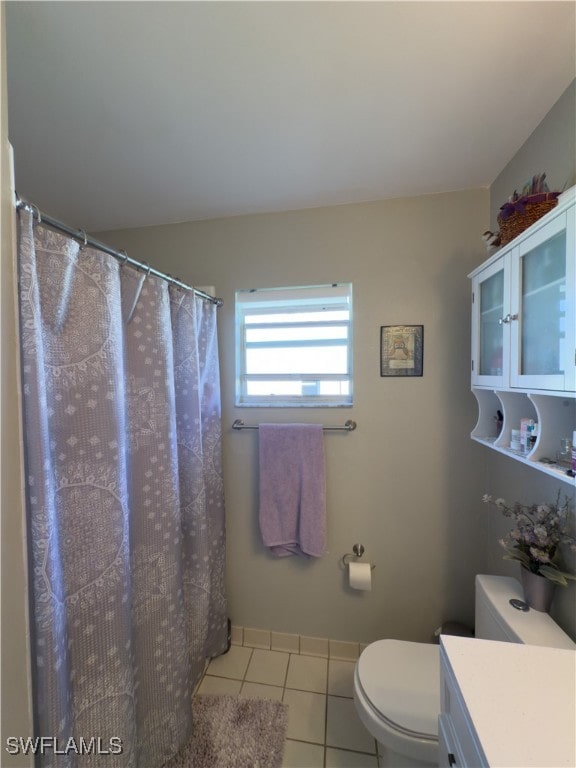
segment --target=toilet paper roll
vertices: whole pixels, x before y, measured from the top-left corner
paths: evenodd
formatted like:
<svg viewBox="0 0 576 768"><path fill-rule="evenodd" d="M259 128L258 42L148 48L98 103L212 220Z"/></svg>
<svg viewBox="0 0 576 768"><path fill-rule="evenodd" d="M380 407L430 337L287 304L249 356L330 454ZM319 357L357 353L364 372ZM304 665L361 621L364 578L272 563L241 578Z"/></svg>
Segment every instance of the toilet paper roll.
<svg viewBox="0 0 576 768"><path fill-rule="evenodd" d="M370 591L371 589L371 567L370 563L359 563L353 562L348 564L349 572L349 583L351 588L359 590Z"/></svg>

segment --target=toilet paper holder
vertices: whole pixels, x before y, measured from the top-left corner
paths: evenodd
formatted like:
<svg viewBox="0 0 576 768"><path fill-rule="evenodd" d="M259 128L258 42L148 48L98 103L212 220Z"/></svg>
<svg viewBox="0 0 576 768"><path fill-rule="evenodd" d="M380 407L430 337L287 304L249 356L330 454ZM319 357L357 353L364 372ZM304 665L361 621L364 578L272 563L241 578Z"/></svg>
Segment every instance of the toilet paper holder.
<svg viewBox="0 0 576 768"><path fill-rule="evenodd" d="M342 556L341 561L342 565L344 568L349 565L351 558L357 559L361 558L365 551L365 547L361 544L354 544L352 548L352 553L347 553ZM372 565L370 570L374 570L376 566Z"/></svg>

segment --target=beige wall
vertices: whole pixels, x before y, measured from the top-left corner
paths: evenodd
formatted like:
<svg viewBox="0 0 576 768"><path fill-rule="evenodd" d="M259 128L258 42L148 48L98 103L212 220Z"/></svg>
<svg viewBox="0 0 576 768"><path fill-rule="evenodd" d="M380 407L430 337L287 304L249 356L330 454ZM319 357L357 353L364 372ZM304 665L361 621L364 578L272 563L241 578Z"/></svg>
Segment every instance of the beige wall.
<svg viewBox="0 0 576 768"><path fill-rule="evenodd" d="M384 636L426 640L443 619L472 620L473 578L483 559L479 514L472 512L483 491L485 454L468 438L475 421L475 402L469 389L470 323L468 272L485 257L480 237L488 221L488 191L470 191L337 207L251 216L98 234L100 239L194 284L213 284L226 303L219 313L228 541L228 585L231 618L236 624L338 639L368 641ZM234 291L241 288L312 284L352 280L354 288L355 402L353 409L276 410L234 409ZM356 433L327 433L325 440L327 456L329 553L322 560L275 559L261 546L257 523L257 432L232 432L232 421L239 417L254 424L261 420L310 420L337 425L352 417L359 424ZM379 326L393 323L424 324L424 377L409 379L379 377ZM357 542L366 545L366 556L376 566L371 593L351 592L344 583L338 561Z"/></svg>
<svg viewBox="0 0 576 768"><path fill-rule="evenodd" d="M511 196L516 188L520 191L525 182L534 175L546 172L549 188L553 191L562 190L576 184L576 80L574 80L547 115L497 177L491 186L491 228L496 232L497 226L496 221L500 206Z"/></svg>
<svg viewBox="0 0 576 768"><path fill-rule="evenodd" d="M425 640L442 619L472 620L473 576L477 571L517 574L517 566L503 561L496 542L504 527L478 500L485 490L509 498L551 498L558 486L550 479L472 443L468 438L477 410L469 389L469 287L466 274L484 258L478 237L510 192L533 173L546 171L553 187L576 181L574 150L574 83L495 181L490 191L476 191L260 216L250 216L98 235L107 242L195 284L215 284L226 303L220 312L225 472L228 525L228 584L231 618L237 624L365 642L383 636ZM359 424L353 434L330 433L326 436L329 516L329 554L320 561L274 560L261 547L257 526L257 435L252 432L233 433L229 426L236 419L302 419L300 411L263 411L233 408L233 294L239 288L352 280L354 284L356 403L353 409L306 411L304 417L337 425L352 416ZM2 243L2 491L2 738L31 733L25 579L16 376L17 367L12 276L12 246L4 53L4 6L2 2ZM425 324L424 378L409 380L379 378L379 326L396 322ZM366 545L366 555L375 565L373 592L350 592L343 582L338 559L358 541ZM559 592L553 611L566 630L576 637L575 587ZM2 766L24 765L8 758L4 752Z"/></svg>
<svg viewBox="0 0 576 768"><path fill-rule="evenodd" d="M546 172L551 190L576 185L576 79L552 108L534 132L498 176L490 188L490 203L493 227L500 206L515 189L521 187L526 179L537 173ZM527 502L541 502L554 499L559 490L575 500L576 492L566 484L559 483L512 460L489 451L487 470L487 492L511 501L518 499ZM488 528L486 562L488 572L518 576L518 565L502 560L502 552L496 542L506 529L505 522L488 513L485 507ZM572 637L576 639L576 583L571 583L567 589L557 589L551 614Z"/></svg>
<svg viewBox="0 0 576 768"><path fill-rule="evenodd" d="M1 126L0 163L2 184L0 221L1 227L1 387L1 675L1 720L0 763L6 767L32 765L31 757L9 756L4 750L6 736L32 736L32 726L30 696L30 674L27 620L26 579L24 551L24 517L21 492L21 470L20 435L17 378L18 371L14 273L13 264L13 197L11 182L9 147L7 135L7 111L4 30L4 5L2 1L0 33L1 73Z"/></svg>

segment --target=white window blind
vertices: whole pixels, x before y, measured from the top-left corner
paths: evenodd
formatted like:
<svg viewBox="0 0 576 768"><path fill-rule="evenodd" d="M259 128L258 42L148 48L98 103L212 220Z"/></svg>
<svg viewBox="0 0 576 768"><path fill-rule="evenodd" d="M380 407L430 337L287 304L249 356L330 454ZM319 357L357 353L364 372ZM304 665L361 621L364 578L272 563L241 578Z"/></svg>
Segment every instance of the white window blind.
<svg viewBox="0 0 576 768"><path fill-rule="evenodd" d="M244 291L236 292L236 406L352 406L352 284L333 284L333 285Z"/></svg>

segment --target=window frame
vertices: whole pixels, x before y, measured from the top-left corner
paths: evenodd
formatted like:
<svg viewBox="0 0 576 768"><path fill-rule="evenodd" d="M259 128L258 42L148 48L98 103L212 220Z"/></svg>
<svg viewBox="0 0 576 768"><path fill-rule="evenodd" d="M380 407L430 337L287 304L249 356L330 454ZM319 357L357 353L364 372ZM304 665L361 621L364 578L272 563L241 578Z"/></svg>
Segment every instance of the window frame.
<svg viewBox="0 0 576 768"><path fill-rule="evenodd" d="M236 355L235 400L236 407L353 407L353 339L352 282L335 284L237 291L235 297L235 351ZM307 373L300 372L259 374L247 374L247 350L261 347L279 349L283 347L344 346L343 341L346 347L346 372L326 374L321 372ZM346 338L291 341L273 341L247 342L247 331L251 329L280 328L279 324L271 325L265 322L257 323L246 323L246 315L285 315L305 313L307 307L313 312L319 312L321 307L326 311L346 311L349 318L342 320L321 320L296 322L288 327L346 326L347 332ZM288 381L292 380L316 382L323 381L343 381L348 381L348 394L326 395L315 394L299 395L260 395L248 394L249 382L272 380Z"/></svg>

